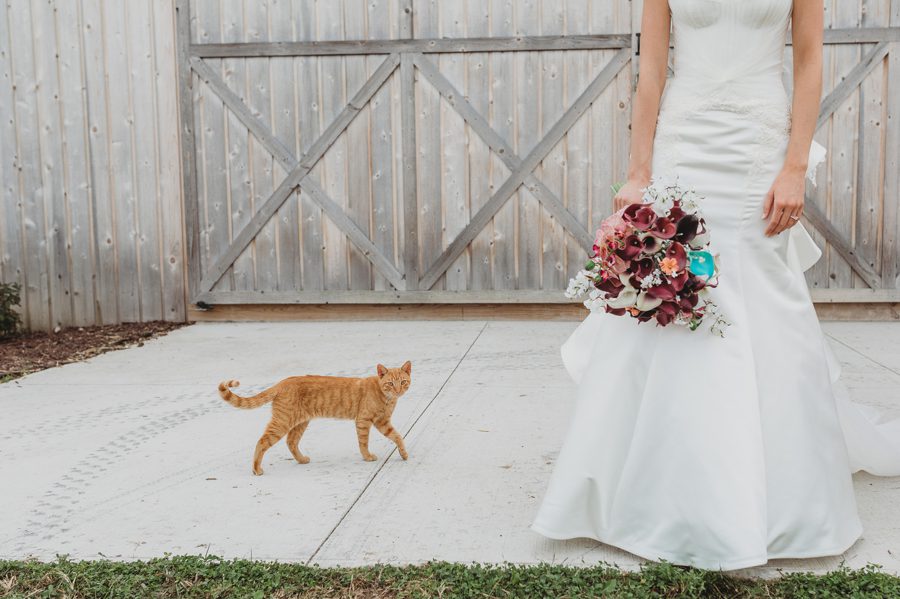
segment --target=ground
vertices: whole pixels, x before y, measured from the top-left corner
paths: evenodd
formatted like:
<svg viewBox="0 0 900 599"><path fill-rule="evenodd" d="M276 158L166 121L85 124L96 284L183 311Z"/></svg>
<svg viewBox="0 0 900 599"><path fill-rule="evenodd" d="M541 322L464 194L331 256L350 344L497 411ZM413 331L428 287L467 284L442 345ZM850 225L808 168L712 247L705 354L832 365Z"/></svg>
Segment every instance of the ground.
<svg viewBox="0 0 900 599"><path fill-rule="evenodd" d="M570 413L574 386L559 361L559 346L577 324L573 322L403 321L397 322L205 323L183 328L135 347L40 372L0 385L0 480L6 481L0 521L0 560L67 554L73 558L145 559L166 554L206 554L329 565L422 562L431 559L465 562L588 565L603 561L633 570L641 561L632 555L592 541L550 541L527 529L542 495ZM215 386L222 379L241 379L240 392L251 393L292 374L369 375L379 361L396 367L409 358L413 364L413 386L400 401L392 422L405 436L410 459L404 463L388 441L374 432L370 447L380 460L366 463L358 454L353 422L315 421L300 444L312 463L297 465L282 441L267 453L262 478L250 474L252 450L268 418L268 407L248 412L232 408L219 398ZM887 409L900 407L900 323L825 323L825 329L843 365L843 375L856 400ZM766 576L783 571L833 569L843 562L852 567L881 563L886 572L900 573L900 480L857 474L855 480L865 535L843 557L777 561L745 573Z"/></svg>
<svg viewBox="0 0 900 599"><path fill-rule="evenodd" d="M53 332L30 332L0 339L0 383L15 379L30 373L64 364L83 360L99 354L132 346L140 346L147 340L181 327L184 323L160 322L148 322L68 328Z"/></svg>

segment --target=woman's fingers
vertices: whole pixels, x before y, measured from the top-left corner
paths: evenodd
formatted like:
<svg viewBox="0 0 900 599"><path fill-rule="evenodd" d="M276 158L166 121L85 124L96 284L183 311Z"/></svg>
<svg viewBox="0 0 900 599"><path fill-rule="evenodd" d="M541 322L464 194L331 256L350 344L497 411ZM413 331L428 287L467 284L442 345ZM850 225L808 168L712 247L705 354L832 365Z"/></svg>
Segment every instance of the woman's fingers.
<svg viewBox="0 0 900 599"><path fill-rule="evenodd" d="M774 185L767 193L764 200L762 219L764 220L768 218L770 214L772 207L774 203Z"/></svg>
<svg viewBox="0 0 900 599"><path fill-rule="evenodd" d="M772 217L766 231L767 236L776 235L793 226L798 222L800 214L802 214L802 206L796 207L792 207L781 205L776 203L772 211Z"/></svg>

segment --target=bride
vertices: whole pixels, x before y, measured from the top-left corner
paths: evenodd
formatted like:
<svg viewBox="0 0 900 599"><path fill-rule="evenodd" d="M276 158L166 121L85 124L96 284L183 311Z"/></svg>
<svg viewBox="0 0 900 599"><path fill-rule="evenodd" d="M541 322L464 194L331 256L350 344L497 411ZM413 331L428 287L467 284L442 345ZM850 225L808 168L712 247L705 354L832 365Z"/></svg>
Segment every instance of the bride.
<svg viewBox="0 0 900 599"><path fill-rule="evenodd" d="M723 338L678 326L659 327L611 314L591 313L562 346L562 361L578 386L572 420L532 529L552 539L590 537L647 558L711 569L736 569L762 564L771 559L837 555L848 549L862 534L850 473L862 469L877 475L900 476L900 431L896 423L877 426L843 396L839 367L821 331L802 273L822 254L799 222L803 209L805 180L824 157L824 148L812 142L821 94L823 0L644 0L640 76L634 106L629 178L615 197L616 208L642 201L643 189L660 178L671 177L698 193L714 251L721 256L721 280L710 296L732 323ZM782 61L788 23L793 23L794 91L790 101L782 83ZM674 37L674 78L665 82L670 26Z"/></svg>

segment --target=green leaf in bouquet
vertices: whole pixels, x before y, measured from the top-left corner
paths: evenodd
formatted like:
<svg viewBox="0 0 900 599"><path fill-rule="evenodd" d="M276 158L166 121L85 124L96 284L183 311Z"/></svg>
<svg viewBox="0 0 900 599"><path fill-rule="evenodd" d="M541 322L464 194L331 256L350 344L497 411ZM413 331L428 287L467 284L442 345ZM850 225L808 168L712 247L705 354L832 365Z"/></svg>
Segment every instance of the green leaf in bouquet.
<svg viewBox="0 0 900 599"><path fill-rule="evenodd" d="M592 260L588 260L585 266L585 270L592 271L596 266L595 262Z"/></svg>
<svg viewBox="0 0 900 599"><path fill-rule="evenodd" d="M625 182L618 182L611 185L611 188L613 195L617 194L621 188L625 185Z"/></svg>

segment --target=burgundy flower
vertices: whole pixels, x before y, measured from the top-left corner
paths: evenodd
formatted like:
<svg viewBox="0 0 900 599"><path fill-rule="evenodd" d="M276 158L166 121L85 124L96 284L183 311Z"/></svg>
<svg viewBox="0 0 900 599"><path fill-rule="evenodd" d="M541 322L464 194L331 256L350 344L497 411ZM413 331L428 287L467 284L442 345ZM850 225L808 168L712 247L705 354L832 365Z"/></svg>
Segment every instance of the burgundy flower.
<svg viewBox="0 0 900 599"><path fill-rule="evenodd" d="M682 290L690 275L686 269L682 269L679 275L675 277L668 277L668 282L672 285L673 289L677 292Z"/></svg>
<svg viewBox="0 0 900 599"><path fill-rule="evenodd" d="M680 206L680 202L676 202L672 208L670 209L668 218L673 222L677 224L686 214Z"/></svg>
<svg viewBox="0 0 900 599"><path fill-rule="evenodd" d="M665 302L659 306L654 316L660 326L665 326L671 323L674 319L678 311L677 307L672 302Z"/></svg>
<svg viewBox="0 0 900 599"><path fill-rule="evenodd" d="M609 307L610 306L605 306L605 311L608 313L613 314L618 316L622 316L626 314L626 309L622 308L617 309Z"/></svg>
<svg viewBox="0 0 900 599"><path fill-rule="evenodd" d="M643 239L643 250L645 254L651 254L656 251L658 246L658 242L657 238L652 235L646 235Z"/></svg>
<svg viewBox="0 0 900 599"><path fill-rule="evenodd" d="M635 275L640 279L642 279L652 273L655 267L653 259L648 257L633 262L633 266L632 268ZM640 287L639 283L636 287Z"/></svg>
<svg viewBox="0 0 900 599"><path fill-rule="evenodd" d="M666 283L661 285L650 287L647 291L648 296L661 299L665 301L670 301L674 299L676 295L674 288L670 284Z"/></svg>
<svg viewBox="0 0 900 599"><path fill-rule="evenodd" d="M666 251L666 257L675 259L677 263L677 268L679 272L685 269L687 262L687 254L683 245L677 242L673 242Z"/></svg>
<svg viewBox="0 0 900 599"><path fill-rule="evenodd" d="M629 261L631 260L640 254L643 248L643 242L635 235L633 234L628 236L624 240L624 247L621 249L616 251L616 254L624 260Z"/></svg>
<svg viewBox="0 0 900 599"><path fill-rule="evenodd" d="M678 303L681 309L687 312L691 312L696 306L699 301L699 297L695 294L691 294L686 296L682 295L679 300Z"/></svg>
<svg viewBox="0 0 900 599"><path fill-rule="evenodd" d="M676 234L677 230L675 224L667 218L658 218L653 224L652 228L650 229L653 235L662 239L671 239Z"/></svg>
<svg viewBox="0 0 900 599"><path fill-rule="evenodd" d="M610 271L618 275L627 272L631 262L624 260L615 253L611 253L607 258L606 263Z"/></svg>
<svg viewBox="0 0 900 599"><path fill-rule="evenodd" d="M641 231L647 231L651 226L656 218L656 214L650 206L646 204L633 204L626 208L623 214L623 219L628 222L634 225L634 227Z"/></svg>
<svg viewBox="0 0 900 599"><path fill-rule="evenodd" d="M608 295L609 297L614 298L618 296L624 286L617 277L612 277L600 282L595 283L595 287Z"/></svg>
<svg viewBox="0 0 900 599"><path fill-rule="evenodd" d="M677 223L677 231L674 237L674 239L682 243L688 243L696 237L700 227L700 221L695 215L686 215Z"/></svg>

